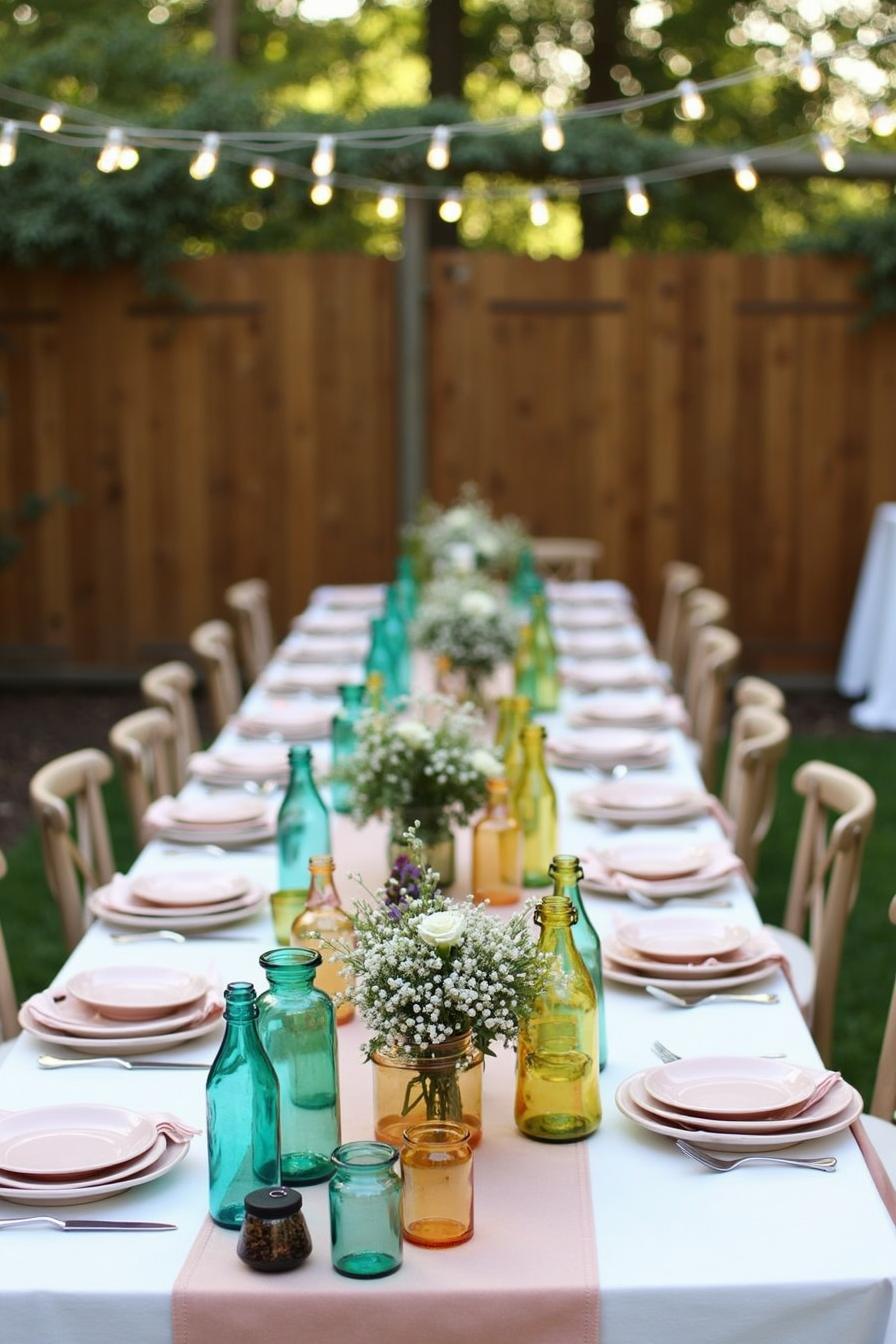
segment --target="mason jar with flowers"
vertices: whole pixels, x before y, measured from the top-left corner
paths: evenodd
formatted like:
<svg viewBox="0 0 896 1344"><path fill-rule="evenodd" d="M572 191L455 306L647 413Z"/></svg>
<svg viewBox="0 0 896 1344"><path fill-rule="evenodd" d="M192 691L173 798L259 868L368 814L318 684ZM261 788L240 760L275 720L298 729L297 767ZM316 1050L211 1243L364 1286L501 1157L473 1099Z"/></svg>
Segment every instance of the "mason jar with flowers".
<svg viewBox="0 0 896 1344"><path fill-rule="evenodd" d="M433 655L462 678L464 695L479 705L483 700L483 684L499 665L512 660L517 646L518 623L506 595L494 585L478 580L463 583L441 579L429 585L419 607L413 630L415 644Z"/></svg>
<svg viewBox="0 0 896 1344"><path fill-rule="evenodd" d="M363 1050L373 1066L375 1132L378 1139L401 1146L403 1130L422 1119L458 1120L469 1128L473 1144L481 1135L483 1056L494 1054L494 1045L514 1046L520 1020L528 1015L547 978L549 963L531 936L531 904L508 920L497 918L470 898L454 904L440 888L438 874L425 862L424 847L415 827L403 836L403 854L384 887L355 904L353 946L336 949L354 975L352 1002L372 1033Z"/></svg>
<svg viewBox="0 0 896 1344"><path fill-rule="evenodd" d="M445 509L430 500L424 501L413 524L403 531L404 546L416 557L420 580L451 574L457 575L475 570L484 575L506 580L513 574L529 539L520 520L510 515L497 517L474 483L468 482L462 486L456 501Z"/></svg>

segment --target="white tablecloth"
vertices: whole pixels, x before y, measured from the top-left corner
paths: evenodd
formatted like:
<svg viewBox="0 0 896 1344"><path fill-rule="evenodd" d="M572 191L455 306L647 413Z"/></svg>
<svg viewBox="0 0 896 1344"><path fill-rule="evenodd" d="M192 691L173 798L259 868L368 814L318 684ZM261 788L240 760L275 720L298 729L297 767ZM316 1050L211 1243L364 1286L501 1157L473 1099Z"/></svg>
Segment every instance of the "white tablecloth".
<svg viewBox="0 0 896 1344"><path fill-rule="evenodd" d="M605 1119L588 1144L601 1291L603 1344L895 1344L896 1235L849 1132L802 1150L837 1154L839 1167L834 1175L780 1168L748 1168L724 1177L708 1173L675 1151L670 1142L635 1128L614 1108L614 1089L626 1075L653 1062L649 1045L657 1037L681 1054L724 1052L785 1053L797 1062L819 1063L807 1029L781 975L765 983L782 996L776 1007L724 1004L686 1012L666 1007L635 990L607 987L610 1064L601 1078ZM184 1163L169 1177L77 1214L175 1221L179 1231L149 1236L69 1236L29 1230L0 1232L0 1343L13 1344L171 1344L170 1305L172 1286L207 1210L205 1141L200 1137ZM0 1069L0 1107L25 1107L69 1100L91 1100L174 1111L198 1125L205 1125L204 1074L80 1069L42 1073L34 1061L45 1047L23 1035ZM118 946L103 925L93 925L59 977L110 961L212 967L221 982L250 978L263 985L256 958L275 942L266 913L232 931L252 934L256 941ZM574 818L568 800L584 776L556 770L563 850L574 853L620 832ZM329 1254L325 1186L302 1192L317 1255ZM234 854L218 861L275 885L274 847L267 853ZM173 855L154 842L135 865L140 871L208 864L208 857ZM693 748L679 733L672 733L673 757L664 775L696 781ZM755 927L759 917L744 884L737 879L725 891L737 904L731 915ZM630 905L617 900L590 899L589 909L602 932ZM524 1190L508 1217L524 1217L539 1236L537 1191ZM208 1037L171 1056L211 1060L216 1046ZM690 834L718 835L716 824L708 819L692 826ZM301 1281L296 1275L296 1339L301 1331ZM450 1274L450 1253L440 1253L438 1269ZM28 1211L0 1202L0 1216ZM332 1341L339 1344L339 1322L334 1317Z"/></svg>
<svg viewBox="0 0 896 1344"><path fill-rule="evenodd" d="M838 687L844 695L857 696L867 693L866 699L852 708L851 717L856 724L869 729L896 729L896 503L884 503L876 510L863 562L838 671Z"/></svg>

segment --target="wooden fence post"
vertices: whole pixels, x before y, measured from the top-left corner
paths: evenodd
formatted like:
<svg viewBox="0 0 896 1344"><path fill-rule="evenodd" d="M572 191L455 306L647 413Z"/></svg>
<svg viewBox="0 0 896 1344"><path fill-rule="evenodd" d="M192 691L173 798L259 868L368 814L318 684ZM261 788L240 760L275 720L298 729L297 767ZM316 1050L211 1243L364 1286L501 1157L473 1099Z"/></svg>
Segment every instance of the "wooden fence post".
<svg viewBox="0 0 896 1344"><path fill-rule="evenodd" d="M427 476L427 402L426 376L427 354L427 203L422 199L406 198L404 207L403 254L398 269L398 381L399 463L399 517L402 523L411 521L426 486Z"/></svg>

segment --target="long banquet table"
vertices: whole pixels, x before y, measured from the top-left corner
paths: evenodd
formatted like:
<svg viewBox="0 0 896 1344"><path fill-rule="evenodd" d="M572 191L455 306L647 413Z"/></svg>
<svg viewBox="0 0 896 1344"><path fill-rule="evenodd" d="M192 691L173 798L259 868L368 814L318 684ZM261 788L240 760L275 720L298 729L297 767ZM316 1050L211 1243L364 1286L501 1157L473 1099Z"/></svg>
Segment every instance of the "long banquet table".
<svg viewBox="0 0 896 1344"><path fill-rule="evenodd" d="M611 1062L601 1076L604 1122L587 1145L599 1272L601 1344L896 1344L896 1234L850 1132L803 1147L803 1153L834 1153L839 1161L835 1175L756 1165L728 1176L713 1176L676 1151L671 1142L636 1128L615 1109L613 1091L624 1077L653 1062L650 1045L658 1037L678 1053L785 1053L792 1060L817 1065L818 1054L782 973L761 985L780 994L778 1005L719 1004L684 1013L634 990L609 984L606 995ZM125 1235L63 1236L28 1228L0 1232L0 1341L15 1344L171 1344L171 1290L207 1212L205 1142L199 1137L184 1162L168 1177L108 1201L77 1209L77 1215L174 1221L179 1230L145 1239ZM205 1122L204 1072L125 1072L109 1067L42 1072L35 1061L47 1047L23 1033L0 1067L0 1106L7 1108L86 1100L175 1112L201 1128ZM233 942L193 937L185 943L114 944L104 923L93 924L58 976L107 963L210 967L220 983L249 978L262 987L258 955L275 944L268 912L232 927ZM213 864L250 874L271 888L277 884L274 844L214 859L152 842L138 856L135 873ZM584 780L580 773L553 770L560 811L560 849L576 853L619 835L616 828L576 818L568 799ZM698 781L693 745L681 732L671 729L671 761L654 776ZM318 1256L329 1254L325 1186L304 1191L306 1211ZM731 916L750 926L760 925L758 911L744 881L734 878L721 894L733 901ZM348 866L339 859L354 838L348 820L335 817L334 846L343 895L349 894ZM531 1220L532 1236L542 1236L536 1190L523 1190L507 1217ZM625 901L589 898L589 910L600 931L608 931ZM211 1061L221 1035L217 1033L171 1052L170 1057ZM469 863L468 838L460 837L457 890L463 890ZM364 852L385 855L385 831L374 824ZM717 822L708 818L689 827L688 835L718 837ZM27 1214L27 1208L0 1202L0 1217ZM363 876L375 886L383 877L375 863ZM439 1270L451 1275L450 1252L440 1252ZM296 1330L301 1327L301 1293L297 1275ZM338 1308L330 1337L340 1344ZM432 1344L441 1340L433 1321Z"/></svg>

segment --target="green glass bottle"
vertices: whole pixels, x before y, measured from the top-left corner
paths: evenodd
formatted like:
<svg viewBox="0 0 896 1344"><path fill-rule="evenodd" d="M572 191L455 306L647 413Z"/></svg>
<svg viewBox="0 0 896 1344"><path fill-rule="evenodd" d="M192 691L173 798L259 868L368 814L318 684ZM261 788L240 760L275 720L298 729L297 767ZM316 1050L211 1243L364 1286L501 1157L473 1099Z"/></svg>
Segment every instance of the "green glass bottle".
<svg viewBox="0 0 896 1344"><path fill-rule="evenodd" d="M557 808L556 795L545 766L544 753L545 729L537 724L527 724L523 730L522 741L524 754L523 769L514 793L513 811L523 830L524 844L524 863L523 886L528 887L543 887L550 884L549 868L557 846Z"/></svg>
<svg viewBox="0 0 896 1344"><path fill-rule="evenodd" d="M515 791L522 774L524 762L524 753L522 736L523 730L529 721L531 712L531 701L527 695L510 696L511 706L502 741L498 744L501 750L510 792L511 808Z"/></svg>
<svg viewBox="0 0 896 1344"><path fill-rule="evenodd" d="M339 687L342 706L334 717L332 728L332 758L334 768L348 763L353 756L356 746L356 725L364 706L365 687L358 684L346 684ZM334 777L331 786L332 809L341 814L350 813L352 806L351 785L345 780Z"/></svg>
<svg viewBox="0 0 896 1344"><path fill-rule="evenodd" d="M510 597L512 605L521 609L526 609L529 604L534 582L538 582L538 576L535 569L534 558L531 548L527 547L520 553L515 573L510 586Z"/></svg>
<svg viewBox="0 0 896 1344"><path fill-rule="evenodd" d="M568 899L574 908L577 917L572 930L573 940L592 979L597 999L600 1070L604 1069L607 1062L607 1037L604 988L600 938L590 919L580 891L579 883L584 873L577 856L555 855L549 871L554 884L554 895Z"/></svg>
<svg viewBox="0 0 896 1344"><path fill-rule="evenodd" d="M558 708L560 687L559 680L557 650L548 616L546 599L543 593L535 593L531 599L533 642L533 652L535 667L535 698L534 707L537 712L552 712Z"/></svg>
<svg viewBox="0 0 896 1344"><path fill-rule="evenodd" d="M500 696L497 703L497 720L494 741L494 745L503 757L507 733L513 712L514 696Z"/></svg>
<svg viewBox="0 0 896 1344"><path fill-rule="evenodd" d="M384 707L385 691L384 676L379 672L374 670L367 673L365 680L365 696L367 707L376 712L382 711Z"/></svg>
<svg viewBox="0 0 896 1344"><path fill-rule="evenodd" d="M396 699L399 693L396 668L392 645L389 638L384 616L371 620L371 642L365 666L365 678L368 679L372 673L379 673L383 680L383 696L386 703L390 703Z"/></svg>
<svg viewBox="0 0 896 1344"><path fill-rule="evenodd" d="M411 659L411 648L405 619L401 609L399 595L395 584L390 584L387 589L385 613L384 617L386 636L392 655L397 695L406 696L410 691Z"/></svg>
<svg viewBox="0 0 896 1344"><path fill-rule="evenodd" d="M267 977L269 988L258 997L259 1032L263 1046L279 1078L280 1096L281 1178L284 1183L295 1185L313 1184L329 1179L334 1167L330 1156L341 1140L335 1012L330 996L315 986L315 974L322 961L321 952L299 947L280 948L263 954L259 961Z"/></svg>
<svg viewBox="0 0 896 1344"><path fill-rule="evenodd" d="M419 587L414 572L410 557L402 554L397 560L395 581L406 620L411 621L416 614L419 598Z"/></svg>
<svg viewBox="0 0 896 1344"><path fill-rule="evenodd" d="M309 861L315 854L332 852L328 811L317 789L313 776L311 750L306 747L292 747L289 751L290 771L289 784L278 815L277 828L277 840L279 861L279 886L280 890L309 891Z"/></svg>
<svg viewBox="0 0 896 1344"><path fill-rule="evenodd" d="M515 1119L518 1129L528 1137L555 1142L567 1142L585 1138L597 1129L602 1115L599 1089L597 1003L593 982L572 938L577 915L569 898L554 893L544 896L534 915L540 927L539 949L554 959L557 973L549 976L528 1017L520 1022L517 1052Z"/></svg>
<svg viewBox="0 0 896 1344"><path fill-rule="evenodd" d="M533 629L531 625L526 624L520 627L518 634L518 642L514 668L515 676L515 689L517 694L527 696L533 706L537 703L537 684Z"/></svg>
<svg viewBox="0 0 896 1344"><path fill-rule="evenodd" d="M206 1087L209 1179L209 1211L214 1221L228 1228L239 1228L244 1220L244 1196L257 1188L280 1185L279 1092L276 1073L262 1046L258 1031L259 1012L253 984L233 981L224 992L226 1033L208 1075Z"/></svg>

